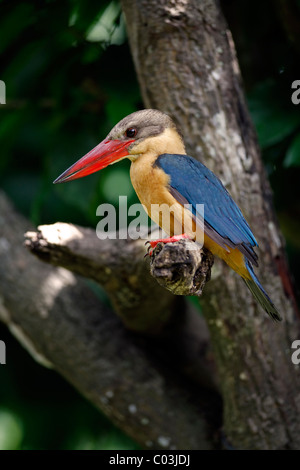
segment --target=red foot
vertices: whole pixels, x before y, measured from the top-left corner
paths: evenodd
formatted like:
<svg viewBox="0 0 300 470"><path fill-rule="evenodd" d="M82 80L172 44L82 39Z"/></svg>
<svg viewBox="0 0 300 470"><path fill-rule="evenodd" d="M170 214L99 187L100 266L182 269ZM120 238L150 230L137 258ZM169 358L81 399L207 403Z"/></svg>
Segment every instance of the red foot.
<svg viewBox="0 0 300 470"><path fill-rule="evenodd" d="M152 255L153 251L153 250L157 245L159 243L173 243L178 241L182 239L190 239L190 237L186 234L182 234L180 235L176 235L168 238L155 240L150 240L145 243L145 244L149 244L148 251L146 255L145 256L149 255L150 256ZM150 251L150 246L153 249L151 250Z"/></svg>

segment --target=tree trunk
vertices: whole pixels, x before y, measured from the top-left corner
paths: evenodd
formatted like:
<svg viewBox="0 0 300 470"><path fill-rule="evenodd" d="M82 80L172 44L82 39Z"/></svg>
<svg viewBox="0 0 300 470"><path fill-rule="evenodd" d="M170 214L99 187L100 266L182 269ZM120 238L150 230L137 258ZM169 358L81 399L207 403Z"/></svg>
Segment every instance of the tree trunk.
<svg viewBox="0 0 300 470"><path fill-rule="evenodd" d="M166 112L172 116L183 132L188 153L203 162L218 175L242 209L259 243L260 268L258 274L265 288L284 318L281 324L273 324L257 304L240 278L221 262L216 262L211 282L207 284L201 301L212 339L224 402L224 432L228 443L237 449L279 449L300 447L300 391L299 374L291 360L291 343L299 334L299 323L291 290L284 250L284 242L279 232L271 201L271 192L261 160L256 137L249 115L242 89L240 73L231 36L216 0L192 0L122 0L133 57L145 105Z"/></svg>

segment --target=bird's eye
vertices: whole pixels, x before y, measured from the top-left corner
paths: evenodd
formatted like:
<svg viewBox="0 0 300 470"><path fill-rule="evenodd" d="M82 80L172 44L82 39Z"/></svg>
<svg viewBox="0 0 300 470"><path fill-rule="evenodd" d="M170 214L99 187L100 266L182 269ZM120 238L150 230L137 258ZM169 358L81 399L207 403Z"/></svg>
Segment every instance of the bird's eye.
<svg viewBox="0 0 300 470"><path fill-rule="evenodd" d="M135 128L128 128L125 133L126 137L131 138L135 137L137 133L137 129Z"/></svg>

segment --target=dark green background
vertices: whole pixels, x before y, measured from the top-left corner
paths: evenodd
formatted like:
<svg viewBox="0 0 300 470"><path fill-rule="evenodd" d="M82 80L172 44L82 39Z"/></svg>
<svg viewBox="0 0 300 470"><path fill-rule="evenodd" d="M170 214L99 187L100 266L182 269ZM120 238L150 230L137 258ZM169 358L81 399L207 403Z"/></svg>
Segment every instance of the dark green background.
<svg viewBox="0 0 300 470"><path fill-rule="evenodd" d="M37 224L65 221L95 227L97 223L96 208L102 202L117 204L119 195L128 195L130 204L137 200L130 183L128 172L129 162L125 161L102 172L69 184L52 186L52 181L64 170L104 138L114 124L127 114L143 107L128 46L123 18L118 1L49 0L45 1L24 1L0 1L0 79L5 81L7 89L7 104L0 107L0 185L13 201L17 209ZM296 280L300 277L299 261L300 251L299 223L300 175L300 106L291 104L292 82L299 79L300 31L300 9L299 1L285 1L288 14L282 10L282 2L250 0L223 0L221 3L232 31L237 50L250 109L256 126L265 164L274 193L274 201L282 230L286 238L290 264ZM7 343L7 365L0 367L0 449L130 449L138 447L115 428L56 374L34 363L28 354L10 335L4 327L0 325L0 338Z"/></svg>

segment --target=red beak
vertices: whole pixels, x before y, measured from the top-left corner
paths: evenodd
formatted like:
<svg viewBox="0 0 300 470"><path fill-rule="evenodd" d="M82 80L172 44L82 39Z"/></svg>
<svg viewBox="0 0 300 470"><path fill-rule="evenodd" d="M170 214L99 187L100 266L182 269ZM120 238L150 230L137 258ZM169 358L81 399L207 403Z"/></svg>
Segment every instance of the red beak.
<svg viewBox="0 0 300 470"><path fill-rule="evenodd" d="M129 155L128 148L135 140L126 141L126 142L118 140L104 140L69 168L56 179L53 183L61 183L83 177L102 169L128 155Z"/></svg>

